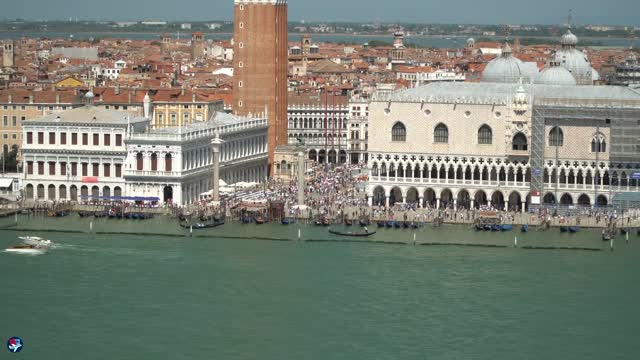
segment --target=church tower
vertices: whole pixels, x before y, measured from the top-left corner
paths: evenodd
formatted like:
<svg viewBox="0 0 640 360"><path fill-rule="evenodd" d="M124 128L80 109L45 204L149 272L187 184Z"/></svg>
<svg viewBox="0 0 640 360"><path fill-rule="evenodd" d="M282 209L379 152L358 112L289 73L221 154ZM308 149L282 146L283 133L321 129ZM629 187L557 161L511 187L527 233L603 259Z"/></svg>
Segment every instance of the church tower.
<svg viewBox="0 0 640 360"><path fill-rule="evenodd" d="M14 49L14 45L12 41L8 41L3 44L3 67L8 68L13 68L14 66L14 56L15 58Z"/></svg>
<svg viewBox="0 0 640 360"><path fill-rule="evenodd" d="M192 34L191 47L191 54L192 60L196 60L201 59L204 57L204 36L202 32L195 32Z"/></svg>
<svg viewBox="0 0 640 360"><path fill-rule="evenodd" d="M235 0L234 33L234 60L233 113L243 116L265 114L268 118L269 125L268 136L269 173L271 173L274 157L275 146L287 144L288 63L288 31L287 16L288 8L286 0Z"/></svg>

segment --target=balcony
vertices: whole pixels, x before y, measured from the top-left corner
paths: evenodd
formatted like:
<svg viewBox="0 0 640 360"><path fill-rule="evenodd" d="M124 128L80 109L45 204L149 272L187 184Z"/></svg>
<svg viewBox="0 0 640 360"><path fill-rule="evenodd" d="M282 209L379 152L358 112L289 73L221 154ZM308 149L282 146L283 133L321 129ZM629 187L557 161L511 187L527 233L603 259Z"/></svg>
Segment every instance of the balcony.
<svg viewBox="0 0 640 360"><path fill-rule="evenodd" d="M129 170L125 170L125 177L135 176L140 177L179 177L181 176L181 172L175 171L147 171Z"/></svg>

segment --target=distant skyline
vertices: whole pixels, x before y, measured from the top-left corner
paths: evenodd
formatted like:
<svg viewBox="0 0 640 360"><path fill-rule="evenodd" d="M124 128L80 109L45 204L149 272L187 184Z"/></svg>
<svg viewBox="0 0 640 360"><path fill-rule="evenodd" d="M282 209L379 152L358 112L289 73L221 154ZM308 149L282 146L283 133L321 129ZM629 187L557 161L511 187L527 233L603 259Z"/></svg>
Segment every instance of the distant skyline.
<svg viewBox="0 0 640 360"><path fill-rule="evenodd" d="M459 0L454 3L430 0L397 0L390 2L372 4L371 0L289 0L289 21L328 21L434 23L477 24L565 24L569 9L573 9L574 23L578 25L595 24L640 26L640 0L615 0L611 1L591 0L542 0L525 2L510 0ZM233 20L233 0L182 0L178 2L166 0L142 1L118 0L105 1L91 0L65 0L63 4L49 0L20 0L4 6L2 18L7 19L22 18L30 20L65 20L76 17L81 20L147 20L151 19L180 21Z"/></svg>

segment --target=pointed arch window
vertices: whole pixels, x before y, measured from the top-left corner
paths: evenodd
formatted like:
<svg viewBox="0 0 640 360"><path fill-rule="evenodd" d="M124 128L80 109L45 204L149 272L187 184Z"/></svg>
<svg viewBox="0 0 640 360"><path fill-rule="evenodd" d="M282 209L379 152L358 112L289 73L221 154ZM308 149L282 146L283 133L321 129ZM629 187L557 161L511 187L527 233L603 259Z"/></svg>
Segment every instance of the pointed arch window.
<svg viewBox="0 0 640 360"><path fill-rule="evenodd" d="M434 142L436 143L440 143L447 144L448 142L448 137L449 135L447 126L441 123L435 127L434 132Z"/></svg>
<svg viewBox="0 0 640 360"><path fill-rule="evenodd" d="M492 144L492 129L487 125L482 125L478 131L478 144Z"/></svg>
<svg viewBox="0 0 640 360"><path fill-rule="evenodd" d="M396 122L392 128L392 141L395 141L402 142L406 141L406 129L405 125L401 122Z"/></svg>
<svg viewBox="0 0 640 360"><path fill-rule="evenodd" d="M606 152L607 144L606 145L606 140L603 134L598 133L592 138L591 147L591 152L595 153L597 152L602 153Z"/></svg>
<svg viewBox="0 0 640 360"><path fill-rule="evenodd" d="M517 151L527 151L528 149L528 143L527 138L522 132L518 132L513 138L512 143L512 150Z"/></svg>
<svg viewBox="0 0 640 360"><path fill-rule="evenodd" d="M552 128L549 133L549 146L552 147L559 147L563 146L564 140L564 136L563 132L561 128L556 126L556 127Z"/></svg>

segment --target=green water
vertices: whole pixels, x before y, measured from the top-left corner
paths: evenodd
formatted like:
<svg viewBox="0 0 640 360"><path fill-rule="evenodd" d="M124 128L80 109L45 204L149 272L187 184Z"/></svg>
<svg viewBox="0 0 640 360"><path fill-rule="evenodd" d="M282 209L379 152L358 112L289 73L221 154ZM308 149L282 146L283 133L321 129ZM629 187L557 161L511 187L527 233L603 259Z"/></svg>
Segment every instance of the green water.
<svg viewBox="0 0 640 360"><path fill-rule="evenodd" d="M298 226L229 224L192 238L168 220L156 219L147 222L96 220L93 231L146 232L166 235L149 236L27 231L23 229L89 229L88 221L77 218L53 219L19 219L19 231L0 230L0 248L15 244L18 234L44 235L58 244L43 256L22 256L0 253L0 268L2 272L0 337L21 336L25 345L21 354L3 354L0 358L36 359L598 359L640 359L640 313L638 277L640 273L640 237L633 235L628 245L619 237L613 253L599 241L597 232L583 232L572 236L555 232L533 233L475 233L463 227L426 228L416 232L417 241L502 245L506 248L392 245L373 241L412 241L412 230L380 230L369 243L270 241L240 238L296 238ZM516 234L520 244L596 248L608 251L528 250L510 247ZM303 239L331 239L324 228L302 227Z"/></svg>

